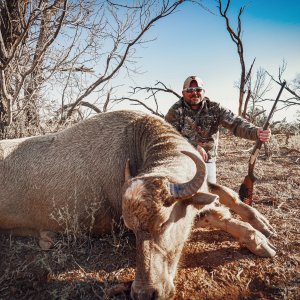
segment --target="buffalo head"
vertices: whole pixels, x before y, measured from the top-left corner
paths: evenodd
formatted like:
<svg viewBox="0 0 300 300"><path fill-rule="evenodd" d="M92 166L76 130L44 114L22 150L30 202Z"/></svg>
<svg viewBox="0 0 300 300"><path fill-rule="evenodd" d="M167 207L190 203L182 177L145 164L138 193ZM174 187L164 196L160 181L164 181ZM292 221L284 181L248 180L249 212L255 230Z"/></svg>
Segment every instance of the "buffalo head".
<svg viewBox="0 0 300 300"><path fill-rule="evenodd" d="M200 190L204 183L205 179L205 164L199 157L192 153L188 152L182 152L191 158L196 163L196 173L191 181L184 183L178 183L170 182L167 177L140 176L131 178L128 161L125 170L125 182L123 191L122 210L125 225L135 233L136 239L136 275L131 290L131 297L134 299L169 299L173 297L175 290L173 281L176 273L177 266L184 244L188 237L191 231L197 210L208 204L212 203L218 196Z"/></svg>

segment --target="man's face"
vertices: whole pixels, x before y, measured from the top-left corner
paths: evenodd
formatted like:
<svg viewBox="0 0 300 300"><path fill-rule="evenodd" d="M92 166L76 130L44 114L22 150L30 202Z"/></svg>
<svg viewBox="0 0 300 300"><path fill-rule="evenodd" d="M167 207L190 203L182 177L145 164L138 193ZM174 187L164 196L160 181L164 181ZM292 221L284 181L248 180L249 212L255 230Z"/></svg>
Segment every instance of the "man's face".
<svg viewBox="0 0 300 300"><path fill-rule="evenodd" d="M203 100L204 96L204 91L203 89L198 87L198 85L196 81L192 81L190 85L190 88L182 91L183 97L186 103L188 103L191 107L192 109L196 109L198 108L201 101Z"/></svg>

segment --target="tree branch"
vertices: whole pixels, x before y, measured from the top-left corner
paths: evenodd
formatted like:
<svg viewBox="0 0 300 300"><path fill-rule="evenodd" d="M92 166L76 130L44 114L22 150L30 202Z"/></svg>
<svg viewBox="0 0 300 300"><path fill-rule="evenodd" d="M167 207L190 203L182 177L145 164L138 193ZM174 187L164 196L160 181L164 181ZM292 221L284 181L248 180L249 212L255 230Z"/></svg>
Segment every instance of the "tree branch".
<svg viewBox="0 0 300 300"><path fill-rule="evenodd" d="M70 116L74 108L97 87L104 82L112 78L119 70L123 65L128 55L129 51L141 38L151 27L154 23L163 18L169 15L174 12L177 7L183 2L181 1L177 1L170 6L165 6L157 16L151 19L141 31L137 35L132 41L128 43L123 54L122 55L119 62L109 75L105 75L110 65L111 60L111 56L108 54L104 75L101 76L92 84L86 90L74 103L74 104L69 111L68 116ZM115 43L114 47L118 46ZM114 53L114 48L113 51Z"/></svg>

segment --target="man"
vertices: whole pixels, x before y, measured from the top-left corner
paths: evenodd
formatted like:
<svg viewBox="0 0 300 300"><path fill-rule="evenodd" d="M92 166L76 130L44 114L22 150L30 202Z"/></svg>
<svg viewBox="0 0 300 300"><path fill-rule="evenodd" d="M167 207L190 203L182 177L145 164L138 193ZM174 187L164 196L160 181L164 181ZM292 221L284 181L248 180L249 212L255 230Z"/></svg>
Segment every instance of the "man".
<svg viewBox="0 0 300 300"><path fill-rule="evenodd" d="M204 84L202 80L196 76L189 76L184 82L182 93L183 97L171 107L165 117L166 121L173 125L200 153L206 163L209 182L216 183L216 162L219 133L219 126L229 129L235 136L255 141L258 137L263 143L269 140L271 133L270 129L264 130L248 122L244 119L235 115L229 110L224 108L218 103L212 101L205 96Z"/></svg>

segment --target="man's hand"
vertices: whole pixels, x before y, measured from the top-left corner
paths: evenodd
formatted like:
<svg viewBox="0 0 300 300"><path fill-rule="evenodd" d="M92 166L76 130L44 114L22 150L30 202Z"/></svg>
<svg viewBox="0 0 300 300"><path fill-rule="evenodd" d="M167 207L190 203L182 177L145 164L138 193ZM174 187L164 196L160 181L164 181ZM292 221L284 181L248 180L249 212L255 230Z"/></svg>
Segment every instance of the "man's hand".
<svg viewBox="0 0 300 300"><path fill-rule="evenodd" d="M260 141L263 142L268 142L270 138L271 134L271 132L269 128L265 130L262 129L264 128L258 128L257 133L257 135Z"/></svg>
<svg viewBox="0 0 300 300"><path fill-rule="evenodd" d="M204 149L204 148L199 145L198 144L196 148L197 150L200 154L205 162L208 160L208 155L207 153Z"/></svg>

